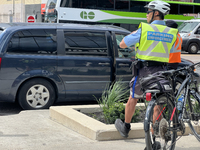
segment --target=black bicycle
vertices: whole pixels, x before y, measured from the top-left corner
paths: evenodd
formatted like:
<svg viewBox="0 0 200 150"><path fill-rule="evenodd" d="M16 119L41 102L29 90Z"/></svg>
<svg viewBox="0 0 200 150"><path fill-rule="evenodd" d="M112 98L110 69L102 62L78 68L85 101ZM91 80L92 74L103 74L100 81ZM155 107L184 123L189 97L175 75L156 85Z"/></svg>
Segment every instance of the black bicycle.
<svg viewBox="0 0 200 150"><path fill-rule="evenodd" d="M194 69L200 67L200 62L190 66L184 67L177 70L172 70L161 72L156 76L156 75L146 77L141 80L142 87L145 91L146 99L149 100L149 103L146 111L144 123L145 137L146 146L147 150L166 149L174 150L176 142L185 132L185 123L189 123L188 124L191 130L199 142L200 140L200 96L198 92L198 87L197 82L194 76ZM179 106L179 111L177 108L178 100L181 95L182 101L182 107ZM149 85L145 85L146 81L152 80L153 79L154 82ZM185 76L184 80L179 76ZM171 83L165 83L166 79ZM158 80L154 81L156 78ZM163 80L165 82L162 84Z"/></svg>

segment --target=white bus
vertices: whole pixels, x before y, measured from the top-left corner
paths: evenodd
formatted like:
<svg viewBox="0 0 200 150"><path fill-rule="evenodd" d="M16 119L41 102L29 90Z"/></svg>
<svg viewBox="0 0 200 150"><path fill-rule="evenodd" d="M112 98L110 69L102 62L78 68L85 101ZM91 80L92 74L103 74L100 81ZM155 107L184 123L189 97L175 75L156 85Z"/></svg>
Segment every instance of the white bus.
<svg viewBox="0 0 200 150"><path fill-rule="evenodd" d="M69 22L74 23L104 23L117 25L125 28L129 30L135 30L140 22L146 22L146 9L143 7L152 0L48 0L45 11L45 17L44 22L48 22L65 23ZM199 3L184 2L176 1L165 1L171 4L171 8L170 15L166 15L165 19L171 19L175 20L179 24L186 20L194 19L194 16L185 16L191 14L198 14L200 7Z"/></svg>

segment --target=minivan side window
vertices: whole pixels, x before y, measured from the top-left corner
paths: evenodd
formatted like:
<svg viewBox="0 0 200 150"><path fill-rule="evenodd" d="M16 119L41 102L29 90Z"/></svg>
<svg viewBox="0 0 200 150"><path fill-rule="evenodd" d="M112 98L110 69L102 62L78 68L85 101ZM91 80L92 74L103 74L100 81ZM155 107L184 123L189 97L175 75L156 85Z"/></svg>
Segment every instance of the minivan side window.
<svg viewBox="0 0 200 150"><path fill-rule="evenodd" d="M72 32L70 31L64 31L65 43L65 49L66 55L82 55L103 56L107 56L108 54L107 50L106 37L104 32L95 32L77 31Z"/></svg>
<svg viewBox="0 0 200 150"><path fill-rule="evenodd" d="M52 29L31 29L29 30L23 30L18 32L13 35L8 45L7 52L17 53L40 54L51 54L55 55L56 53L57 47L56 34L56 30Z"/></svg>
<svg viewBox="0 0 200 150"><path fill-rule="evenodd" d="M126 35L121 34L117 34L116 32L115 36L116 34L116 40L118 47L118 57L121 58L135 58L135 49L134 45L126 48L120 48L119 45L122 40L125 36Z"/></svg>

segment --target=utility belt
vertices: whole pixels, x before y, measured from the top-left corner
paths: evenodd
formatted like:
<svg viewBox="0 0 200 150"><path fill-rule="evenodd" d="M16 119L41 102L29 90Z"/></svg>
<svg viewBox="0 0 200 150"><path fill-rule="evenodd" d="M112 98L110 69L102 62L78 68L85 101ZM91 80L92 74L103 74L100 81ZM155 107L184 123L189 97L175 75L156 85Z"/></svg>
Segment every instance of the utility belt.
<svg viewBox="0 0 200 150"><path fill-rule="evenodd" d="M134 62L133 61L131 66L132 74L133 76L137 76L138 74L138 70L144 67L159 66L166 66L166 63L154 61L142 61L136 60Z"/></svg>

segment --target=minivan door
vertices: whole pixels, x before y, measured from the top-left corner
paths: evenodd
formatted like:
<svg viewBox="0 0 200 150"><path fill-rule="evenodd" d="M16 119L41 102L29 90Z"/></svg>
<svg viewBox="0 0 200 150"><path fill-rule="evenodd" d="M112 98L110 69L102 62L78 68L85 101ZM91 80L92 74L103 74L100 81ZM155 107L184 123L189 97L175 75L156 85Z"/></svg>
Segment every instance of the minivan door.
<svg viewBox="0 0 200 150"><path fill-rule="evenodd" d="M101 96L103 90L105 89L106 85L110 84L111 80L111 68L112 58L108 56L107 39L105 32L100 32L80 31L64 30L64 45L63 54L58 56L58 73L62 79L65 84L66 94L66 99L71 99L76 98L76 100L95 100L95 97L98 98Z"/></svg>
<svg viewBox="0 0 200 150"><path fill-rule="evenodd" d="M128 85L132 77L132 72L130 68L132 63L133 60L134 62L135 56L135 52L134 47L127 48L123 49L119 47L119 45L122 40L127 34L121 33L113 33L113 40L115 47L116 66L116 81L121 80Z"/></svg>

